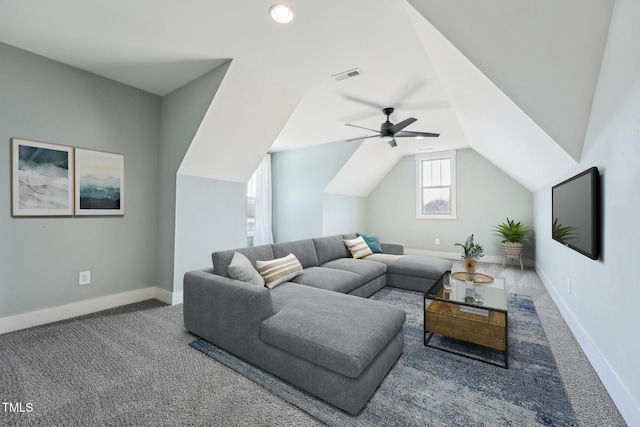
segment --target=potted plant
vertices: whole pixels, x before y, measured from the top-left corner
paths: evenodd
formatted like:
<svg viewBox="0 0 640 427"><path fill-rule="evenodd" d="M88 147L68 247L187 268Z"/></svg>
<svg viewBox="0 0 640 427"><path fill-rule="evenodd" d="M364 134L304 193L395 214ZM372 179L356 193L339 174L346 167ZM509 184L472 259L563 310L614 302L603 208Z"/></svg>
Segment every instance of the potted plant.
<svg viewBox="0 0 640 427"><path fill-rule="evenodd" d="M474 236L472 233L467 239L464 244L456 243L455 245L463 247L463 253L460 258L465 260L465 268L467 276L467 280L473 281L475 277L475 265L477 260L484 255L483 247L479 244L474 243Z"/></svg>
<svg viewBox="0 0 640 427"><path fill-rule="evenodd" d="M507 217L506 222L493 227L495 233L503 238L502 243L504 255L503 266L508 258L515 259L519 259L522 270L523 268L522 259L523 247L523 243L528 241L525 235L533 231L530 227L510 219Z"/></svg>

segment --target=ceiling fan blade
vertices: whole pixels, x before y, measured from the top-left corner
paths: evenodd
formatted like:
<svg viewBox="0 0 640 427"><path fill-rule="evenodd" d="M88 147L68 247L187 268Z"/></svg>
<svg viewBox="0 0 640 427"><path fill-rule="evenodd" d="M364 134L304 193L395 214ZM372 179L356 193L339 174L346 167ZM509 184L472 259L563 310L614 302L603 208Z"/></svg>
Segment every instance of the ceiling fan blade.
<svg viewBox="0 0 640 427"><path fill-rule="evenodd" d="M388 128L386 130L392 134L394 134L398 132L413 123L418 120L415 118L408 118Z"/></svg>
<svg viewBox="0 0 640 427"><path fill-rule="evenodd" d="M398 110L431 110L446 109L450 107L450 105L443 101L431 101L427 102L422 102L400 103L395 105Z"/></svg>
<svg viewBox="0 0 640 427"><path fill-rule="evenodd" d="M400 105L404 104L407 100L412 98L422 90L422 88L428 85L428 82L422 79L417 75L412 78L408 80L405 84L398 88L397 94L394 98L395 103L394 101L393 105L400 109Z"/></svg>
<svg viewBox="0 0 640 427"><path fill-rule="evenodd" d="M375 135L363 136L355 138L351 138L346 140L347 142L364 139L375 137L379 137L381 135L377 134Z"/></svg>
<svg viewBox="0 0 640 427"><path fill-rule="evenodd" d="M343 95L343 98L351 101L355 102L372 107L373 107L379 111L382 107L378 104L368 100L348 95Z"/></svg>
<svg viewBox="0 0 640 427"><path fill-rule="evenodd" d="M394 134L395 137L439 137L440 134L436 133L420 132L405 131L401 131Z"/></svg>
<svg viewBox="0 0 640 427"><path fill-rule="evenodd" d="M388 142L389 144L392 148L397 146L397 144L395 138L392 137Z"/></svg>
<svg viewBox="0 0 640 427"><path fill-rule="evenodd" d="M344 124L347 126L354 127L367 130L374 132L380 133L379 132L378 130L377 130L364 127L350 124Z"/></svg>

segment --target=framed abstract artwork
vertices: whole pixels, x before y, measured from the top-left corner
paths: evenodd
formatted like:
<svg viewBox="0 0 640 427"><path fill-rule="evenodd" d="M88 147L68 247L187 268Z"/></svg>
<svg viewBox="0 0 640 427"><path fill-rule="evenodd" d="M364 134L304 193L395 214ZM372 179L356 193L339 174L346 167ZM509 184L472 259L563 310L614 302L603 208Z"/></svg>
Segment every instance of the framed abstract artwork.
<svg viewBox="0 0 640 427"><path fill-rule="evenodd" d="M125 175L124 155L79 148L75 148L75 215L124 215Z"/></svg>
<svg viewBox="0 0 640 427"><path fill-rule="evenodd" d="M74 187L74 153L72 147L17 138L12 138L12 216L49 216L72 215L74 211L73 191Z"/></svg>

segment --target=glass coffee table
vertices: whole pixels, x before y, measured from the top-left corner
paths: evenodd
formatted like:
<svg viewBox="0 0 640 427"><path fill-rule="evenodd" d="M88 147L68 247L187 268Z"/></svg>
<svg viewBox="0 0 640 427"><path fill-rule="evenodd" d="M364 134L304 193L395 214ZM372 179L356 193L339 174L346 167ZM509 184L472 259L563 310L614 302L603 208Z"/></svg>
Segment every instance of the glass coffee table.
<svg viewBox="0 0 640 427"><path fill-rule="evenodd" d="M476 273L474 282L457 279L453 276L464 278L464 273L454 273L446 272L424 295L424 345L481 361L508 369L508 337L507 304L505 280ZM504 364L500 364L431 344L430 341L434 334L440 335L468 342L498 350L504 354ZM448 275L450 286L444 287ZM432 301L427 306L427 300Z"/></svg>

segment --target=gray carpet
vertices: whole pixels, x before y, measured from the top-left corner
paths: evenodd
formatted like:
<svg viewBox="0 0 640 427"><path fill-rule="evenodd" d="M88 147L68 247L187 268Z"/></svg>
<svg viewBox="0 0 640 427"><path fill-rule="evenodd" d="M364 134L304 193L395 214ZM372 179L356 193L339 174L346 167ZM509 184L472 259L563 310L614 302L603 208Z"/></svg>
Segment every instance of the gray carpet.
<svg viewBox="0 0 640 427"><path fill-rule="evenodd" d="M403 426L407 427L436 426L466 427L492 425L520 425L575 426L575 419L543 330L530 297L516 294L509 295L510 370L505 369L423 346L422 294L386 287L371 298L403 308L407 313L407 321L404 326L405 336L404 352L368 403L356 417L348 414L223 351L202 339L191 342L192 346L233 369L332 427L367 426ZM503 359L500 352L455 340L438 338L440 346L471 354L484 360Z"/></svg>
<svg viewBox="0 0 640 427"><path fill-rule="evenodd" d="M34 411L14 414L0 411L0 426L274 426L278 425L313 426L321 425L305 414L252 382L190 348L187 344L195 338L182 327L182 306L170 307L151 301L143 304L16 332L0 336L0 396L3 402L31 403Z"/></svg>
<svg viewBox="0 0 640 427"><path fill-rule="evenodd" d="M184 331L182 324L182 306L168 307L154 300L117 309L0 336L0 401L32 404L33 412L13 414L0 409L0 425L23 426L123 426L132 425L179 426L183 425L240 426L314 426L323 425L305 413L230 369L188 346L196 337ZM506 278L510 292L531 296L548 339L579 426L625 426L623 420L559 314L534 271L503 268L497 265L481 265L484 273Z"/></svg>

